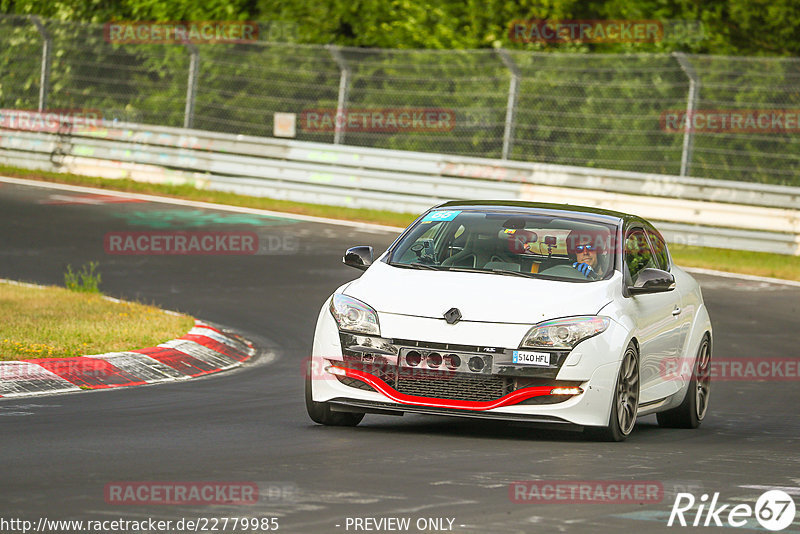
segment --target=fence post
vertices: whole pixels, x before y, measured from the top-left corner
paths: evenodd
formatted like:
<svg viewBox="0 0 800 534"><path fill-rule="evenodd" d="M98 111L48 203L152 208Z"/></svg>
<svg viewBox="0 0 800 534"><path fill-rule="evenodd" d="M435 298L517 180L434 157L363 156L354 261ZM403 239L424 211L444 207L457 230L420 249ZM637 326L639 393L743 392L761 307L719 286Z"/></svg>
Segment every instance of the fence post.
<svg viewBox="0 0 800 534"><path fill-rule="evenodd" d="M38 16L32 15L30 18L43 40L41 67L39 96L38 109L40 112L47 109L47 100L49 91L50 71L52 39Z"/></svg>
<svg viewBox="0 0 800 534"><path fill-rule="evenodd" d="M520 72L516 64L505 49L499 48L496 50L500 58L511 73L504 130L502 153L502 160L508 160L513 146L513 140L515 129L515 119L518 96L518 92Z"/></svg>
<svg viewBox="0 0 800 534"><path fill-rule="evenodd" d="M186 98L184 122L183 128L193 128L195 101L197 88L199 68L199 52L197 46L191 43L186 43L186 46L190 52L190 61L187 85L187 94Z"/></svg>
<svg viewBox="0 0 800 534"><path fill-rule="evenodd" d="M700 85L700 81L694 68L688 60L685 54L681 52L672 52L682 69L689 79L689 90L687 99L686 114L686 118L684 122L684 135L681 160L680 172L680 176L689 176L691 169L691 164L693 148L693 132L691 126L692 117L696 107Z"/></svg>
<svg viewBox="0 0 800 534"><path fill-rule="evenodd" d="M335 123L334 144L343 144L345 131L342 126L342 122L345 117L349 88L350 69L341 53L341 49L337 46L333 45L326 45L331 54L341 71Z"/></svg>

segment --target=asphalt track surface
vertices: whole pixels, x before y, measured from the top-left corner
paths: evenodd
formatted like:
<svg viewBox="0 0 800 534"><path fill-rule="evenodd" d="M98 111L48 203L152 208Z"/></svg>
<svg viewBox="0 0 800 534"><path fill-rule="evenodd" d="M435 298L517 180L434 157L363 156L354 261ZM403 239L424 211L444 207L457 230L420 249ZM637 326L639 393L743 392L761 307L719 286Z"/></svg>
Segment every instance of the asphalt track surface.
<svg viewBox="0 0 800 534"><path fill-rule="evenodd" d="M625 443L593 443L578 433L549 431L525 425L411 415L400 417L368 415L358 428L321 427L308 420L304 409L302 361L309 355L318 307L335 288L360 274L340 263L345 247L369 243L382 252L395 237L387 232L150 203L114 203L57 190L0 183L0 277L49 284L63 284L64 267L99 260L106 294L149 302L238 329L260 346L261 354L242 369L199 380L153 386L20 399L0 399L0 518L101 519L277 517L281 533L356 532L346 518L409 517L413 533L420 518L453 518L452 532L543 532L688 531L696 528L665 528L676 491L720 494L720 502L753 504L766 487L786 487L800 503L800 389L797 381L719 381L713 384L710 413L699 430L659 429L653 416L643 418ZM715 329L714 357L766 358L797 357L800 287L698 275ZM111 255L104 252L104 235L111 231L181 230L257 231L266 249L254 256L197 256ZM121 481L253 481L263 494L255 505L127 506L105 503L104 485ZM514 503L509 498L510 482L535 479L660 481L664 487L664 501L653 504L610 504ZM800 532L800 515L785 532ZM290 489L279 497L273 492L277 488Z"/></svg>

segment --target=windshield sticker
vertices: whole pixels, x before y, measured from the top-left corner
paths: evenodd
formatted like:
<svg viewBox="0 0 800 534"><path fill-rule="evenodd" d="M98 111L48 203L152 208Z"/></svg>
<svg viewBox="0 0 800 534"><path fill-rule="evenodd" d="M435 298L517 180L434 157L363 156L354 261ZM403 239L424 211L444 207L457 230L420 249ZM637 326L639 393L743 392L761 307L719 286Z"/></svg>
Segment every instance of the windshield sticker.
<svg viewBox="0 0 800 534"><path fill-rule="evenodd" d="M454 219L457 215L461 213L460 209L455 211L432 211L422 219L423 222L434 221L450 221Z"/></svg>

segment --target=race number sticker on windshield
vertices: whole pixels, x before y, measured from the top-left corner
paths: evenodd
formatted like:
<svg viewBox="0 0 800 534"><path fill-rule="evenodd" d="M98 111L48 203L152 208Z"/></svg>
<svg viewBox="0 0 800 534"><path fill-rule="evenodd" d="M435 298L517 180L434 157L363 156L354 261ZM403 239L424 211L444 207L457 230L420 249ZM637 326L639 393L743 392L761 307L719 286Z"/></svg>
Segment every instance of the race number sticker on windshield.
<svg viewBox="0 0 800 534"><path fill-rule="evenodd" d="M457 215L461 213L461 210L441 210L437 211L432 211L422 219L422 222L433 221L450 221L454 219Z"/></svg>
<svg viewBox="0 0 800 534"><path fill-rule="evenodd" d="M542 366L550 366L550 354L546 353L526 351L514 351L512 361L513 363L522 364Z"/></svg>

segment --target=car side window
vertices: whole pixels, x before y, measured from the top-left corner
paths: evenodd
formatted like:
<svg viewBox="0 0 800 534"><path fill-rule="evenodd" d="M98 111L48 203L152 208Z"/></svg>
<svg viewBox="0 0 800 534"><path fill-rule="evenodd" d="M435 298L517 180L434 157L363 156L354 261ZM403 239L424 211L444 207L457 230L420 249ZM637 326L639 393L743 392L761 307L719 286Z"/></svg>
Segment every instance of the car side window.
<svg viewBox="0 0 800 534"><path fill-rule="evenodd" d="M639 274L644 268L655 268L656 264L653 258L653 254L646 239L644 231L640 227L630 231L627 235L625 242L625 263L630 274L632 282L635 284Z"/></svg>
<svg viewBox="0 0 800 534"><path fill-rule="evenodd" d="M669 271L670 267L669 258L666 245L662 237L657 233L648 228L647 233L654 252L654 259L658 268L665 271Z"/></svg>

